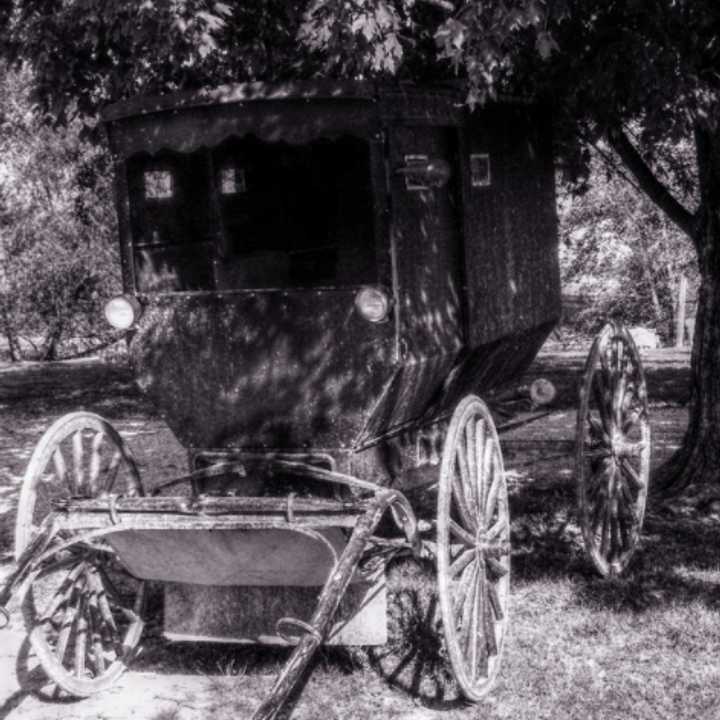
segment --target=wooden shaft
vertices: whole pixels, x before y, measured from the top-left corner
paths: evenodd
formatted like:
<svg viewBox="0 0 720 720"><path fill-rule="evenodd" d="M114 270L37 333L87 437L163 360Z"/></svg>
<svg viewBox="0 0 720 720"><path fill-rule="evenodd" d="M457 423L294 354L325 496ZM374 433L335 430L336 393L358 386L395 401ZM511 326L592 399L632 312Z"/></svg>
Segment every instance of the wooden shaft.
<svg viewBox="0 0 720 720"><path fill-rule="evenodd" d="M395 492L386 491L377 494L367 510L357 521L349 541L341 554L335 567L329 576L320 595L315 611L309 624L317 632L305 634L298 643L277 679L269 695L252 716L252 720L274 720L282 710L294 688L300 679L318 647L324 640L329 632L334 615L363 555L368 539L372 534L384 513L395 497Z"/></svg>

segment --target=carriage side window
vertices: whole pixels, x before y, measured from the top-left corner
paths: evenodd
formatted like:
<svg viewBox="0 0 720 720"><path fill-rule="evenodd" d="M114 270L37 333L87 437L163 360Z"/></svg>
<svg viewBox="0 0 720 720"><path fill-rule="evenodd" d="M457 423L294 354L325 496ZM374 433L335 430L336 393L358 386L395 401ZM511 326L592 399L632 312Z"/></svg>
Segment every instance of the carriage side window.
<svg viewBox="0 0 720 720"><path fill-rule="evenodd" d="M173 174L168 170L146 170L144 173L144 191L146 199L155 200L163 200L173 198L174 190Z"/></svg>
<svg viewBox="0 0 720 720"><path fill-rule="evenodd" d="M245 172L244 168L233 165L229 165L221 168L220 173L220 192L224 195L232 195L246 192L246 185Z"/></svg>
<svg viewBox="0 0 720 720"><path fill-rule="evenodd" d="M129 159L127 166L128 185L130 200L130 225L133 238L136 288L142 292L165 292L206 289L212 286L212 269L209 236L208 186L207 164L201 152L191 153L164 152L152 157L146 154L139 154Z"/></svg>
<svg viewBox="0 0 720 720"><path fill-rule="evenodd" d="M369 146L360 138L344 136L334 140L320 139L304 144L263 141L254 136L226 140L213 151L213 166L219 169L217 181L223 243L215 270L218 289L262 289L354 286L376 282L375 256Z"/></svg>
<svg viewBox="0 0 720 720"><path fill-rule="evenodd" d="M487 187L491 185L491 180L490 159L488 153L475 153L470 155L470 161L471 183L472 187Z"/></svg>

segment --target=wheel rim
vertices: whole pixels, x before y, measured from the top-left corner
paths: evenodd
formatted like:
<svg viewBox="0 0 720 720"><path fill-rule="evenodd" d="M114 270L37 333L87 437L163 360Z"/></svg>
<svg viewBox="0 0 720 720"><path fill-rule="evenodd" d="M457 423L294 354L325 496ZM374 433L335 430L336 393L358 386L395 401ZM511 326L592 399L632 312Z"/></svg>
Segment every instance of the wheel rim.
<svg viewBox="0 0 720 720"><path fill-rule="evenodd" d="M100 539L71 546L49 557L24 583L22 597L24 619L31 643L47 675L63 689L74 696L86 696L110 686L125 668L140 637L143 627L144 584L126 572L110 546ZM33 539L38 528L55 503L73 497L95 497L112 494L127 496L143 495L141 480L131 453L118 433L106 420L92 413L79 412L63 416L46 431L34 451L24 478L19 501L15 538L15 552L17 558ZM60 539L65 543L73 537L66 530Z"/></svg>
<svg viewBox="0 0 720 720"><path fill-rule="evenodd" d="M102 562L94 555L104 551L68 550L54 558L42 569L34 573L25 583L22 601L23 613L31 644L44 670L50 679L71 695L84 697L110 687L125 669L140 638L144 625L142 614L145 595L144 583L129 576L115 559L103 558Z"/></svg>
<svg viewBox="0 0 720 720"><path fill-rule="evenodd" d="M443 450L438 498L438 585L444 635L451 665L461 691L469 700L479 700L489 691L498 673L508 621L509 579L509 537L510 529L507 491L500 445L492 418L485 404L478 397L468 396L457 406L450 423Z"/></svg>
<svg viewBox="0 0 720 720"><path fill-rule="evenodd" d="M645 509L648 488L651 446L646 384L639 354L630 334L623 326L610 322L597 337L589 354L581 387L576 436L576 463L579 515L586 549L599 573L604 576L618 575L625 569L639 540Z"/></svg>

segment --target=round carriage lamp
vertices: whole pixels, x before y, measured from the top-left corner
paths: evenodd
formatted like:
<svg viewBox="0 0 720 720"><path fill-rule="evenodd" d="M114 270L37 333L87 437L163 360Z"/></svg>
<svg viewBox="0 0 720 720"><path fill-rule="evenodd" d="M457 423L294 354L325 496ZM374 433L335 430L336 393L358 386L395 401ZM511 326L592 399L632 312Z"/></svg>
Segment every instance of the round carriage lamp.
<svg viewBox="0 0 720 720"><path fill-rule="evenodd" d="M125 295L121 295L111 299L104 305L104 315L109 324L116 329L121 330L127 330L131 328L140 317L141 309L140 305L134 297Z"/></svg>
<svg viewBox="0 0 720 720"><path fill-rule="evenodd" d="M390 301L386 293L377 288L371 287L367 287L360 290L355 297L355 305L362 317L371 322L376 323L382 322L386 320L389 314L390 308Z"/></svg>

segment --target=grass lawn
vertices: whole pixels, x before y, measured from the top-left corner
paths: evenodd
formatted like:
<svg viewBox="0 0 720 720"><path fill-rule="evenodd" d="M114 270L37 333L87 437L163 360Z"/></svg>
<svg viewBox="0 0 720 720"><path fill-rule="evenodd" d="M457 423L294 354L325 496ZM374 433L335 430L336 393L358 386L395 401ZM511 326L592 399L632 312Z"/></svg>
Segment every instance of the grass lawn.
<svg viewBox="0 0 720 720"><path fill-rule="evenodd" d="M709 487L668 505L649 508L641 546L623 579L599 579L584 556L574 518L575 499L570 457L557 457L556 449L537 444L538 434L558 440L573 423L567 411L554 430L550 419L535 431L527 454L536 460L522 469L530 473L511 482L513 569L510 629L497 688L481 703L469 706L459 699L445 659L435 607L434 568L400 560L389 568L390 644L373 650L323 650L305 687L296 700L293 717L299 720L342 720L511 718L519 720L720 718L720 492ZM248 718L270 686L287 653L281 650L164 642L157 615L146 632L143 651L117 693L68 705L48 702L23 691L0 699L0 718L31 720L135 717L153 720ZM2 409L0 512L0 550L9 551L18 484L32 447L51 420L79 404L73 398L49 405L6 404ZM140 404L113 399L87 406L108 415L126 435L144 470L170 476L182 471L184 457L163 425ZM653 407L654 434L660 440L655 460L667 453L682 434L685 412L666 405ZM522 466L524 439L520 438L507 465ZM183 690L172 695L157 689L169 679ZM0 667L0 691L7 673L14 673L14 661Z"/></svg>
<svg viewBox="0 0 720 720"><path fill-rule="evenodd" d="M391 644L369 652L323 651L294 711L295 719L443 718L453 720L476 718L513 718L521 720L720 718L720 518L708 504L687 501L673 514L666 510L653 512L647 521L644 543L625 578L607 581L596 577L581 552L577 531L566 512L574 499L571 486L546 482L543 487L530 485L514 488L514 574L511 627L498 686L484 701L472 707L459 700L445 660L434 611L434 571L403 561L390 569L391 609ZM258 697L267 686L267 673L280 664L278 656L267 651L237 651L197 648L184 658L199 669L215 660L218 675L241 674L234 688L218 683L214 706L204 708L210 718L247 717L255 705L243 703L242 694Z"/></svg>

